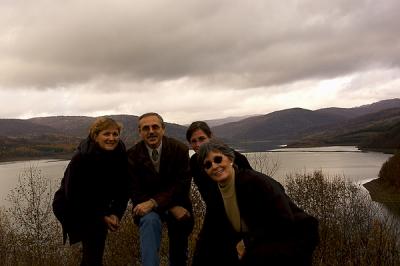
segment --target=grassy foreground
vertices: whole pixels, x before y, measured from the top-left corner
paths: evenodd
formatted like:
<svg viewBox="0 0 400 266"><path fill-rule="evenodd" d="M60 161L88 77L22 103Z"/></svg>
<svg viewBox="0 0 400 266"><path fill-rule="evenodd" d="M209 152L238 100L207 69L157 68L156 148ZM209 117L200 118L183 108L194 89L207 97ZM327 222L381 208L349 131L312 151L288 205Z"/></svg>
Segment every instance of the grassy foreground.
<svg viewBox="0 0 400 266"><path fill-rule="evenodd" d="M317 217L320 222L320 243L314 254L313 265L400 265L400 238L398 220L383 212L378 205L370 201L368 195L358 186L347 182L342 178L329 178L318 172L299 174L287 177L286 184L287 193L295 202L309 213ZM18 186L10 192L9 197L11 207L7 209L0 209L0 260L2 265L79 265L80 257L80 248L78 244L72 247L62 245L62 236L60 226L54 217L51 210L51 204L54 188L57 184L50 184L38 168L30 167L20 174ZM104 261L104 265L140 265L140 259L137 227L133 224L129 206L123 219L121 228L118 232L109 234L107 241ZM189 250L190 258L194 249L196 237L201 227L205 209L196 187L192 184L192 197L196 219L195 228L189 240ZM168 245L165 228L161 253L162 265L167 265Z"/></svg>

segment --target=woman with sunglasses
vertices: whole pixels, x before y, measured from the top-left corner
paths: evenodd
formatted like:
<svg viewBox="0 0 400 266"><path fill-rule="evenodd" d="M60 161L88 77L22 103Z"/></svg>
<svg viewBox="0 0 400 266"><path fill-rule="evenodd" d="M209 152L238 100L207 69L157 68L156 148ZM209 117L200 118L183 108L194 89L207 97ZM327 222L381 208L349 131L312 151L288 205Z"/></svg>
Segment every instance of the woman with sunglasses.
<svg viewBox="0 0 400 266"><path fill-rule="evenodd" d="M220 244L230 248L231 253L236 253L237 265L249 265L253 266L264 265L311 265L313 251L318 242L318 221L313 217L307 214L295 205L285 193L283 187L276 181L270 177L251 169L238 169L235 164L235 154L233 150L224 144L213 142L208 142L200 146L198 160L211 180L217 184L220 196L216 198L214 204L222 207L223 217L222 221L215 221L226 227L224 234L228 231L231 237L224 237L226 243Z"/></svg>
<svg viewBox="0 0 400 266"><path fill-rule="evenodd" d="M190 161L190 168L191 172L194 182L197 186L200 193L208 208L209 197L213 195L212 191L216 191L218 192L216 184L211 180L210 180L202 167L198 163L198 152L201 144L206 143L213 139L213 135L211 130L207 123L203 121L194 121L189 127L186 132L186 138L191 146L195 153L191 156ZM235 163L239 169L252 169L246 157L238 152L234 150L235 158Z"/></svg>
<svg viewBox="0 0 400 266"><path fill-rule="evenodd" d="M201 145L208 142L213 139L213 135L209 126L204 121L195 121L188 128L186 134L186 138L192 148L195 152L190 159L190 168L194 183L195 183L206 206L206 210L201 231L198 236L196 244L196 248L193 257L193 266L214 265L235 265L237 262L237 257L235 253L232 254L228 248L223 245L231 237L224 224L220 224L219 221L222 221L224 213L223 205L215 205L216 199L221 196L217 184L208 177L202 166L198 162L198 152ZM245 156L236 151L233 151L235 156L235 165L240 169L251 169L249 162Z"/></svg>

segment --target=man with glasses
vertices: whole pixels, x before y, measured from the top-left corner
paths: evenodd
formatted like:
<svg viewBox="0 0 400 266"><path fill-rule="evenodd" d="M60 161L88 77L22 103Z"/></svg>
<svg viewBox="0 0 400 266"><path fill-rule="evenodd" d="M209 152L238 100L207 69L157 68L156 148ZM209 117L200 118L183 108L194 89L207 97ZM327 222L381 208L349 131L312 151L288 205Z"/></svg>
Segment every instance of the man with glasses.
<svg viewBox="0 0 400 266"><path fill-rule="evenodd" d="M168 228L169 244L169 260L171 266L181 266L186 265L188 244L188 237L192 230L194 222L189 194L190 190L190 181L188 148L182 143L174 139L165 136L165 125L161 116L156 113L146 113L139 117L138 124L139 134L142 140L128 150L129 168L132 183L131 190L131 197L133 205L132 212L135 222L139 227L141 248L142 266L160 266L159 253L162 230L162 221L166 222Z"/></svg>

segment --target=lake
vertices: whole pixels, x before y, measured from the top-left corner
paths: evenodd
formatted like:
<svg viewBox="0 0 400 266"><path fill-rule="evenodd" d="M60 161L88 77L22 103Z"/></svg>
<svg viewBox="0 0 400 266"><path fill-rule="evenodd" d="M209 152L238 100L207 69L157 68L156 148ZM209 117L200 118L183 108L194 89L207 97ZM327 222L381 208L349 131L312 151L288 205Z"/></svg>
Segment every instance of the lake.
<svg viewBox="0 0 400 266"><path fill-rule="evenodd" d="M55 188L57 187L60 179L69 161L70 160L31 160L33 161L28 161L6 162L0 163L0 206L5 206L9 203L6 200L7 194L8 196L10 190L16 187L18 180L19 175L21 174L23 170L31 165L39 168L44 176L53 182Z"/></svg>
<svg viewBox="0 0 400 266"><path fill-rule="evenodd" d="M283 183L284 179L287 174L310 172L314 170L321 170L326 174L331 176L340 175L353 182L362 183L377 177L382 164L392 155L374 152L362 152L353 147L347 147L339 146L337 147L307 148L292 148L278 149L267 152L249 153L244 154L249 158L250 163L253 164L266 159L270 162L276 162L279 166L277 171L273 177ZM23 171L23 169L32 165L39 167L45 177L49 178L55 186L59 186L59 181L69 161L67 160L36 160L32 161L24 161L0 163L0 206L7 206L6 198L10 190L16 186L19 174Z"/></svg>
<svg viewBox="0 0 400 266"><path fill-rule="evenodd" d="M311 172L315 170L322 170L323 173L332 176L344 176L347 180L358 183L364 183L378 177L379 170L384 162L393 155L376 152L362 152L355 147L343 146L334 146L330 147L306 148L290 148L276 149L269 152L260 153L268 159L278 163L279 167L274 177L279 181L283 181L286 175L297 173Z"/></svg>

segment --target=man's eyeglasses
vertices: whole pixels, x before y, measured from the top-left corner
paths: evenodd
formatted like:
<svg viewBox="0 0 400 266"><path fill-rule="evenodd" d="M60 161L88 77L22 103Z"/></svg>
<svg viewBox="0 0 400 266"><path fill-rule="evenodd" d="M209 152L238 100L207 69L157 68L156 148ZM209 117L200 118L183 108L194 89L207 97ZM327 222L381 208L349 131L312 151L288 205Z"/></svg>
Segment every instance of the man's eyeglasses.
<svg viewBox="0 0 400 266"><path fill-rule="evenodd" d="M203 167L207 170L212 167L212 163L219 164L222 162L223 157L221 156L216 156L213 158L213 162L211 161L206 161L203 166L205 166Z"/></svg>

